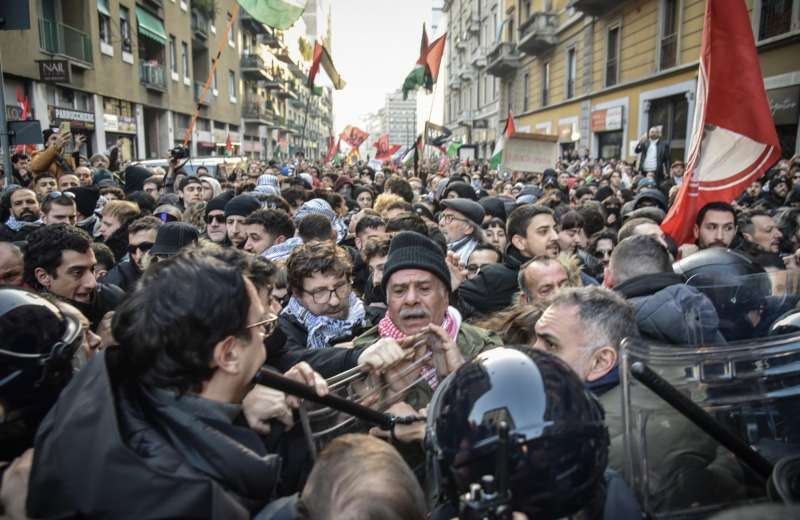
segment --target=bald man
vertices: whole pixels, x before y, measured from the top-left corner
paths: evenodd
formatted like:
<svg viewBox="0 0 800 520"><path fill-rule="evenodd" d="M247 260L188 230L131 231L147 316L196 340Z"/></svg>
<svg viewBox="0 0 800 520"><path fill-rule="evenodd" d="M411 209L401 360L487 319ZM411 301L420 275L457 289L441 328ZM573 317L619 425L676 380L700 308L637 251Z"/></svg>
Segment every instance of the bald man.
<svg viewBox="0 0 800 520"><path fill-rule="evenodd" d="M23 254L19 247L10 242L0 242L0 285L22 286L23 280L23 271L24 267L23 258Z"/></svg>

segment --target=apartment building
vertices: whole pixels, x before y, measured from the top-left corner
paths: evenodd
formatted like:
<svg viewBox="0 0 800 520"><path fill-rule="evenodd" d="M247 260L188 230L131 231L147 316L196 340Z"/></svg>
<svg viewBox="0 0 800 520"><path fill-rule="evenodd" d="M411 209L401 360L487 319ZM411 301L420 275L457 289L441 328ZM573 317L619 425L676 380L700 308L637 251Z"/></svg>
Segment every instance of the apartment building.
<svg viewBox="0 0 800 520"><path fill-rule="evenodd" d="M402 91L398 89L394 92L387 94L385 100L382 125L385 132L389 134L389 143L405 146L412 145L416 138L417 110L416 91L409 92L407 99L403 99Z"/></svg>
<svg viewBox="0 0 800 520"><path fill-rule="evenodd" d="M556 135L563 151L585 148L592 157L634 158L633 146L649 127L659 126L672 147L674 158L685 158L688 146L695 131L693 119L705 0L504 0L498 12L502 19L496 24L500 34L487 53L484 71L499 81L499 119L493 136L504 127L509 109L515 116L518 130ZM767 91L779 135L786 158L800 150L798 130L800 90L800 0L747 0ZM457 60L448 62L451 83L462 88L470 74L453 77L453 67L463 67ZM470 118L458 116L465 128ZM449 3L453 11L456 1Z"/></svg>
<svg viewBox="0 0 800 520"><path fill-rule="evenodd" d="M18 93L29 101L33 118L40 120L44 128L68 121L74 131L87 135L86 154L104 151L121 140L127 158L163 158L172 146L183 143L196 108L200 113L189 137L189 145L194 156L222 155L230 141L234 154L265 158L301 150L318 151L326 114L331 125L331 92L317 96L303 139L293 139L297 119L291 111L291 97L302 97L308 66L298 48L298 39L284 44L283 34L258 23L243 9L233 21L234 0L35 0L30 3L31 30L0 32L0 43L4 51L4 80L8 120L18 119L21 111L15 102ZM52 83L41 79L38 60L68 60L69 81ZM215 73L211 76L212 62L218 56ZM210 77L207 93L202 95Z"/></svg>

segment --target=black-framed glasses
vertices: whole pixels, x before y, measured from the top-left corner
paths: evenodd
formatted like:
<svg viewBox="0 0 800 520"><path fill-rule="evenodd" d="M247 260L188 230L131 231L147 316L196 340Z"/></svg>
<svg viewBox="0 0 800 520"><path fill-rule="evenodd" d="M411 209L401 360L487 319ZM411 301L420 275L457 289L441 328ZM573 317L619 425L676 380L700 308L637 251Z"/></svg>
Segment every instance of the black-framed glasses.
<svg viewBox="0 0 800 520"><path fill-rule="evenodd" d="M277 327L278 316L271 313L267 315L263 319L258 321L251 324L246 325L247 329L258 327L262 327L262 333L267 337L273 333Z"/></svg>
<svg viewBox="0 0 800 520"><path fill-rule="evenodd" d="M466 219L460 218L455 215L451 214L442 213L439 217L439 223L444 223L442 224L448 225L452 223L453 221L468 222Z"/></svg>
<svg viewBox="0 0 800 520"><path fill-rule="evenodd" d="M351 289L350 281L349 279L343 283L338 285L332 289L324 288L319 288L312 291L303 290L303 292L311 295L314 302L318 304L325 304L329 302L332 295L336 293L337 297L342 300L348 295Z"/></svg>
<svg viewBox="0 0 800 520"><path fill-rule="evenodd" d="M58 198L62 196L65 196L69 198L74 200L76 197L74 193L70 192L53 191L48 193L44 197L44 199L49 200L53 200Z"/></svg>
<svg viewBox="0 0 800 520"><path fill-rule="evenodd" d="M469 264L465 267L469 275L476 275L480 272L482 265L476 264Z"/></svg>
<svg viewBox="0 0 800 520"><path fill-rule="evenodd" d="M147 253L154 245L154 243L146 241L139 244L130 244L128 247L128 253L132 255L136 253L137 249L143 253Z"/></svg>
<svg viewBox="0 0 800 520"><path fill-rule="evenodd" d="M213 222L215 222L219 224L224 224L226 223L226 219L224 215L207 215L203 218L206 224L210 224Z"/></svg>
<svg viewBox="0 0 800 520"><path fill-rule="evenodd" d="M168 222L174 222L179 220L177 217L169 213L165 212L160 212L160 213L153 215L158 218L163 222L167 223Z"/></svg>

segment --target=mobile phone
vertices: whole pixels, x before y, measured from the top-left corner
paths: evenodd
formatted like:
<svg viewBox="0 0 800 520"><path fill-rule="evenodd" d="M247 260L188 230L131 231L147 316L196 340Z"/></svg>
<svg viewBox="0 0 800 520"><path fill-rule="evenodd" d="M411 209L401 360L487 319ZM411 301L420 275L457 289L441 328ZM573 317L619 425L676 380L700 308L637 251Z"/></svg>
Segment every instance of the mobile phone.
<svg viewBox="0 0 800 520"><path fill-rule="evenodd" d="M71 123L68 121L64 121L60 123L59 128L59 133L61 134L70 133L71 131Z"/></svg>

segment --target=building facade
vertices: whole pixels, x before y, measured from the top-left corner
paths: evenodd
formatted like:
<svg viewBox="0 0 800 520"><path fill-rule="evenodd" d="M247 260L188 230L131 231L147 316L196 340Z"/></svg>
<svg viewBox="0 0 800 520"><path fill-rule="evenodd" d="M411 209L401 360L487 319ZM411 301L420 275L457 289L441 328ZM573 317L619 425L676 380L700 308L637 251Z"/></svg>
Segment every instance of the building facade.
<svg viewBox="0 0 800 520"><path fill-rule="evenodd" d="M403 99L402 91L398 89L397 91L390 93L386 95L385 102L382 115L384 132L389 134L389 140L390 144L397 144L403 146L409 146L416 140L417 110L416 91L409 92L407 99Z"/></svg>
<svg viewBox="0 0 800 520"><path fill-rule="evenodd" d="M491 156L500 123L499 80L487 72L487 56L497 40L504 9L502 0L452 0L444 2L444 10L447 20L448 42L445 59L446 67L444 122L452 132L455 140L477 145L478 158L487 158Z"/></svg>
<svg viewBox="0 0 800 520"><path fill-rule="evenodd" d="M705 8L705 0L502 0L501 5L488 7L491 14L498 13L494 41L489 45L482 70L497 81L498 122L493 127L493 136L504 128L508 112L513 113L518 131L556 134L563 152L584 149L590 156L635 159L633 149L640 136L653 126L661 127L664 138L670 142L674 158L684 159L692 137L699 58ZM800 0L744 0L749 9L767 92L785 157L791 157L800 147L798 131L800 88ZM448 60L448 100L445 108L448 122L474 134L477 87L473 86L480 67L464 67L473 46L463 33L473 26L464 22L467 9L462 3L470 3L474 15L487 4L476 0L456 0L446 3L451 37L455 42ZM455 11L460 21L452 19Z"/></svg>
<svg viewBox="0 0 800 520"><path fill-rule="evenodd" d="M31 30L0 32L0 43L4 50L4 79L8 120L19 119L18 95L28 100L33 118L41 121L43 129L69 122L73 131L87 135L86 154L101 152L120 142L125 158L136 159L165 157L169 149L187 140L193 156L222 155L230 142L234 155L267 158L302 150L317 157L332 124L332 104L329 90L311 97L305 83L311 53L301 48L300 36L290 38L257 22L243 9L233 21L235 0L34 0L30 2ZM71 79L67 83L42 82L37 60L68 60ZM193 129L188 131L195 109L199 114ZM213 61L218 56L215 72L211 74ZM295 27L306 30L302 20Z"/></svg>

